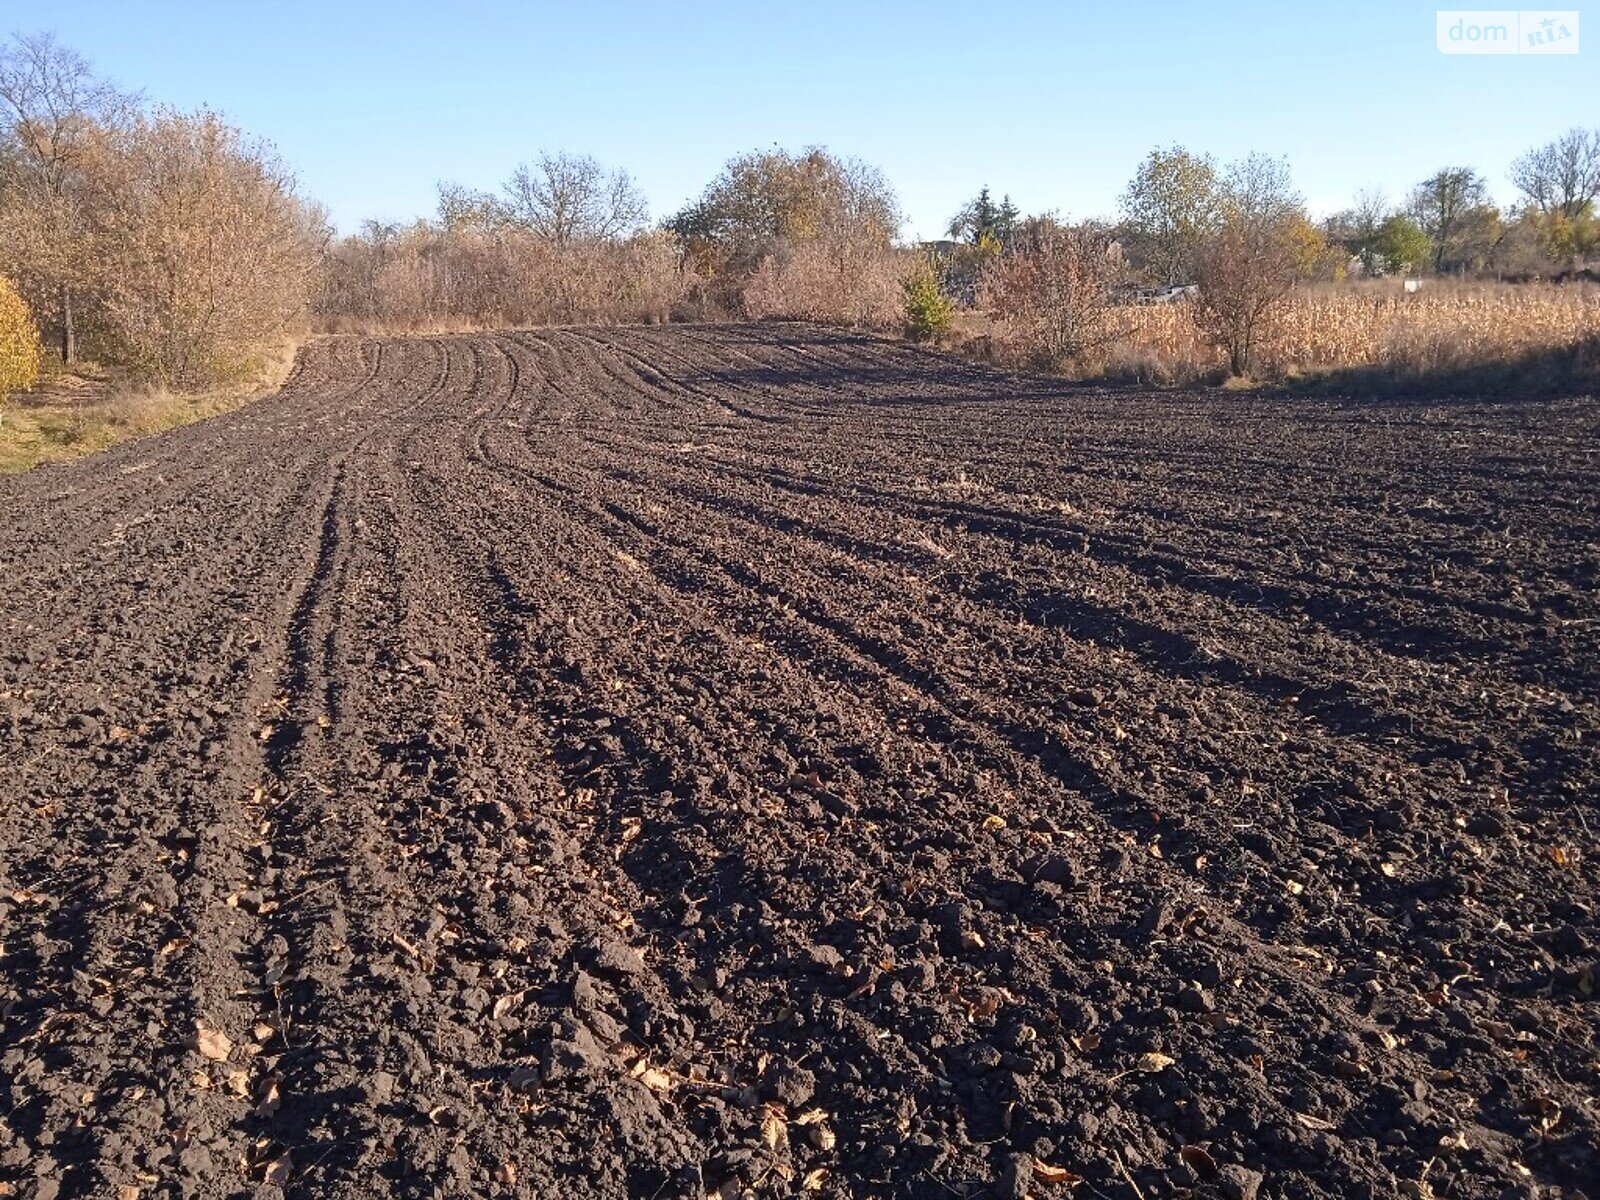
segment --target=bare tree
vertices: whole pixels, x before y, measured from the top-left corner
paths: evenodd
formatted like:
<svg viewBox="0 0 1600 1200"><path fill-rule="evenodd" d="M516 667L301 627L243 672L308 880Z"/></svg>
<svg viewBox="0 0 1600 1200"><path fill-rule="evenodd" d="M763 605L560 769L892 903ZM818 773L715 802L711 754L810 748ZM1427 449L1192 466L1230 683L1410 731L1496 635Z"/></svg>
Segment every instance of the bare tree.
<svg viewBox="0 0 1600 1200"><path fill-rule="evenodd" d="M623 238L637 231L648 220L647 204L625 171L608 171L593 157L563 153L541 153L535 163L519 166L504 187L506 217L511 223L562 246L578 241Z"/></svg>
<svg viewBox="0 0 1600 1200"><path fill-rule="evenodd" d="M1378 250L1384 225L1392 214L1392 207L1384 193L1375 189L1363 189L1356 194L1352 207L1333 215L1324 222L1323 232L1328 241L1339 245L1343 250L1359 259L1363 270L1370 275L1382 274L1387 267Z"/></svg>
<svg viewBox="0 0 1600 1200"><path fill-rule="evenodd" d="M81 193L86 163L100 137L131 112L135 101L101 78L83 58L46 33L14 35L0 51L0 112L8 121L0 136L0 215L13 262L3 262L34 294L35 310L52 312L59 324L62 361L71 362L75 352L74 291L81 283L87 250Z"/></svg>
<svg viewBox="0 0 1600 1200"><path fill-rule="evenodd" d="M437 186L437 208L439 224L447 234L468 231L490 231L510 225L510 215L504 202L491 194L452 182L440 182Z"/></svg>
<svg viewBox="0 0 1600 1200"><path fill-rule="evenodd" d="M1584 216L1600 194L1600 129L1588 130L1573 128L1555 140L1527 152L1516 160L1511 170L1511 179L1533 207L1546 216L1558 216L1571 220Z"/></svg>

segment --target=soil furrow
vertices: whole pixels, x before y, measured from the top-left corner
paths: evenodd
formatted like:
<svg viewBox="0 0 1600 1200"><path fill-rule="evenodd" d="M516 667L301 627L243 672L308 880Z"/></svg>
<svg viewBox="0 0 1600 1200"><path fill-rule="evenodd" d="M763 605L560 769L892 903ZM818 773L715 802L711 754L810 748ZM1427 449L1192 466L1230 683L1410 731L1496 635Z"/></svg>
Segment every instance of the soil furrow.
<svg viewBox="0 0 1600 1200"><path fill-rule="evenodd" d="M749 325L316 341L278 394L224 417L0 484L16 526L0 553L0 1021L0 1194L22 1197L755 1196L1437 1197L1571 1200L1600 1174L1594 787L1600 778L1600 529L1596 402L1373 404L1088 389L805 326Z"/></svg>

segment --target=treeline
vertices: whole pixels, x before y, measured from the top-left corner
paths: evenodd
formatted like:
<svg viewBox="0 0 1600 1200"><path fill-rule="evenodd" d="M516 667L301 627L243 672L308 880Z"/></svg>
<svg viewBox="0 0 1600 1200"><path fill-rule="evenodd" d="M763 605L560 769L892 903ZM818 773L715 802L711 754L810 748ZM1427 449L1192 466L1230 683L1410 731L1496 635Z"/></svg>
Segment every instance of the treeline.
<svg viewBox="0 0 1600 1200"><path fill-rule="evenodd" d="M579 154L543 152L491 192L445 182L434 213L406 225L371 223L340 239L272 152L211 113L160 109L111 85L49 35L14 36L0 51L0 265L58 358L89 357L174 386L198 386L245 375L287 335L300 330L404 330L539 324L787 317L943 337L961 309L976 310L1020 356L1049 365L1092 362L1127 333L1124 304L1161 285L1184 293L1195 330L1238 372L1249 372L1291 289L1357 275L1553 276L1579 268L1600 246L1600 132L1575 130L1520 157L1510 173L1522 201L1505 213L1490 204L1486 180L1468 167L1445 168L1422 180L1402 204L1365 194L1348 211L1314 222L1282 161L1254 155L1228 167L1182 148L1155 150L1141 163L1112 221L1068 223L1051 214L1026 216L985 189L953 217L946 242L908 247L895 191L873 166L818 149L740 154L684 209L655 222L630 176Z"/></svg>
<svg viewBox="0 0 1600 1200"><path fill-rule="evenodd" d="M266 345L301 320L317 284L328 227L320 211L297 195L292 177L270 150L211 113L155 108L101 80L81 58L46 35L13 38L0 54L0 108L9 118L0 129L0 273L11 280L59 356L68 361L81 353L178 386L237 378L253 369Z"/></svg>
<svg viewBox="0 0 1600 1200"><path fill-rule="evenodd" d="M332 244L313 313L325 327L403 329L782 315L863 324L897 320L901 269L894 245L901 222L893 191L872 168L813 149L798 155L777 151L736 157L696 202L658 226L650 226L646 204L626 173L608 170L589 156L547 152L515 170L498 193L482 192L453 182L439 185L436 216L404 226L368 222L358 234Z"/></svg>
<svg viewBox="0 0 1600 1200"><path fill-rule="evenodd" d="M1491 202L1488 179L1469 166L1444 166L1416 184L1401 203L1392 202L1380 192L1363 191L1352 206L1314 224L1299 206L1297 236L1315 273L1335 280L1349 275L1435 275L1537 278L1572 270L1600 248L1600 220L1596 220L1595 201L1600 192L1600 130L1574 129L1518 157L1509 174L1521 200L1505 212ZM1229 173L1209 158L1178 147L1150 152L1121 199L1123 229L1150 276L1166 283L1193 279L1195 248L1225 217Z"/></svg>

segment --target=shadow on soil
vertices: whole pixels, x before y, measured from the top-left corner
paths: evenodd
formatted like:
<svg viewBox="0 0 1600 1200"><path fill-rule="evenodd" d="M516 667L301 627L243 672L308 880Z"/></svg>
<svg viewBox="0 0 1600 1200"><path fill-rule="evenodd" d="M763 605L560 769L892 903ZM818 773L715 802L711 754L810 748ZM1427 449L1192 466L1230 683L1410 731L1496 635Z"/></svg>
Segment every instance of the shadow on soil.
<svg viewBox="0 0 1600 1200"><path fill-rule="evenodd" d="M1276 394L1330 396L1426 406L1501 400L1544 400L1600 393L1600 335L1593 335L1571 346L1531 352L1503 361L1444 367L1419 371L1400 371L1388 366L1356 367L1305 376L1275 390Z"/></svg>

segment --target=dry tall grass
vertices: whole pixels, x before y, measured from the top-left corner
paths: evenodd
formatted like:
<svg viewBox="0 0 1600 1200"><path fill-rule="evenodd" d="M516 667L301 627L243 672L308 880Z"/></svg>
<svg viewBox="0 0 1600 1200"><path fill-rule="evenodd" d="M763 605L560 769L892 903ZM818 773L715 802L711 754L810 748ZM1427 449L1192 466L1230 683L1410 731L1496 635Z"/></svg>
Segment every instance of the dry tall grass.
<svg viewBox="0 0 1600 1200"><path fill-rule="evenodd" d="M1408 295L1396 281L1369 285L1310 287L1293 292L1271 323L1258 359L1257 372L1267 379L1359 368L1385 369L1408 375L1444 372L1518 360L1539 353L1560 350L1600 336L1600 288L1589 286L1522 284L1425 284L1421 291ZM1127 311L1126 336L1110 353L1105 367L1110 374L1161 382L1189 382L1218 373L1227 366L1222 355L1197 329L1190 304L1139 306Z"/></svg>
<svg viewBox="0 0 1600 1200"><path fill-rule="evenodd" d="M658 232L641 233L624 240L587 240L563 244L523 232L446 231L431 225L350 238L332 247L325 262L323 290L312 310L320 328L327 331L399 332L560 324L600 324L662 321L679 312L695 277L683 267L670 237Z"/></svg>
<svg viewBox="0 0 1600 1200"><path fill-rule="evenodd" d="M133 438L159 432L224 413L278 390L292 369L299 343L292 338L258 348L253 371L230 382L193 391L173 392L161 384L141 380L127 370L82 362L68 372L57 367L35 390L14 398L0 426L0 475L24 470L45 462L69 461Z"/></svg>

